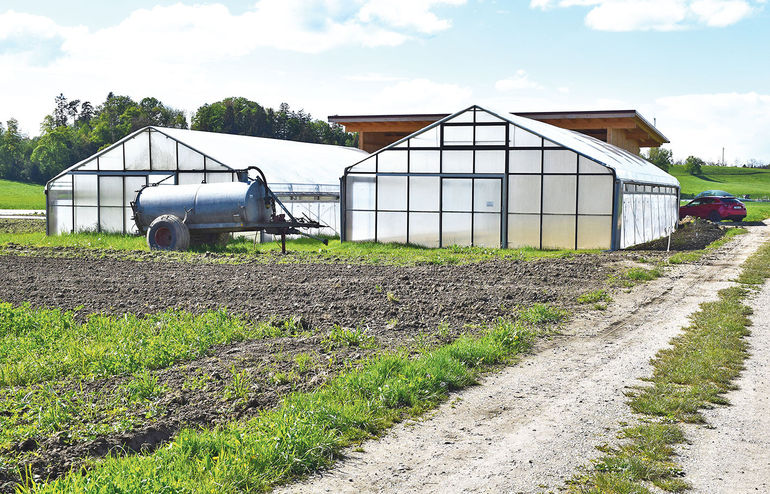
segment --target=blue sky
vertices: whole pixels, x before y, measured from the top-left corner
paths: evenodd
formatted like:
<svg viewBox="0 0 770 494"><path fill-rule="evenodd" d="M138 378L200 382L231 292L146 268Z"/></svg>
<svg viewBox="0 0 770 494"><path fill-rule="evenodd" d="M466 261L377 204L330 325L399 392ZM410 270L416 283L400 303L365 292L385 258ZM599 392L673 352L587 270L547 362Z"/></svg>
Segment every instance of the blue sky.
<svg viewBox="0 0 770 494"><path fill-rule="evenodd" d="M766 0L295 0L184 1L140 0L129 2L0 0L0 120L17 117L26 133L35 134L43 116L51 111L54 97L62 91L68 98L102 102L109 90L138 99L150 95L191 114L201 105L229 96L243 96L273 107L284 101L321 119L331 114L367 113L452 112L473 103L509 111L637 109L669 137L676 159L692 154L711 160L719 159L724 146L727 163L752 158L770 162L770 6Z"/></svg>

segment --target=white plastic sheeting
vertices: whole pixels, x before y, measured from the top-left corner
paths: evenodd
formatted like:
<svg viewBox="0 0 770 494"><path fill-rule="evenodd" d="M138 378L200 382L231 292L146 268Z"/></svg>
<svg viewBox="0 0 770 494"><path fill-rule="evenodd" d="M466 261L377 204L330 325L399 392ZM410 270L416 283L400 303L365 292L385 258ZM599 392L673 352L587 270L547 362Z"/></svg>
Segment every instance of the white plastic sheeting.
<svg viewBox="0 0 770 494"><path fill-rule="evenodd" d="M588 136L517 116L490 112L479 107L471 107L448 117L375 153L348 169L345 176L345 239L411 243L430 247L456 245L524 247L568 249L600 249L621 248L658 238L673 230L677 217L678 181L642 158Z"/></svg>
<svg viewBox="0 0 770 494"><path fill-rule="evenodd" d="M339 194L339 178L345 168L368 154L353 148L176 129L146 127L66 170L48 183L48 234L84 231L97 231L121 233L136 233L130 205L140 187L159 182L163 185L226 182L237 180L234 170L257 166L264 172L269 185L294 216L305 215L329 226L317 233L333 234L339 232L339 210L336 198Z"/></svg>

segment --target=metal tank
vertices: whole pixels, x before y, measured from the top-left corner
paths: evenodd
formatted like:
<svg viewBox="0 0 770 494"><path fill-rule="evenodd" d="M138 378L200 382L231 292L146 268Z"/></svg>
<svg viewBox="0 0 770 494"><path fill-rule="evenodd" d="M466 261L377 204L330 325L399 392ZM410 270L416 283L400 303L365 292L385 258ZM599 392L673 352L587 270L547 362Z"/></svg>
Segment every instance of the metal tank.
<svg viewBox="0 0 770 494"><path fill-rule="evenodd" d="M148 229L154 220L163 215L173 215L183 220L189 230L228 231L252 230L258 225L267 223L274 212L271 203L265 192L265 188L260 181L256 180L249 183L240 182L170 186L162 185L142 189L137 195L135 202L135 221L140 231Z"/></svg>
<svg viewBox="0 0 770 494"><path fill-rule="evenodd" d="M148 244L152 250L186 250L191 243L217 243L217 239L230 232L245 231L261 231L282 237L282 251L285 252L285 238L287 234L297 234L309 236L298 228L319 228L324 225L306 218L295 218L269 188L264 175L258 167L250 167L245 170L238 170L239 182L187 185L166 185L156 184L142 188L131 203L134 214L133 218L140 232L146 235ZM254 180L248 177L248 171L253 169L260 175ZM278 214L277 207L282 209L284 213Z"/></svg>

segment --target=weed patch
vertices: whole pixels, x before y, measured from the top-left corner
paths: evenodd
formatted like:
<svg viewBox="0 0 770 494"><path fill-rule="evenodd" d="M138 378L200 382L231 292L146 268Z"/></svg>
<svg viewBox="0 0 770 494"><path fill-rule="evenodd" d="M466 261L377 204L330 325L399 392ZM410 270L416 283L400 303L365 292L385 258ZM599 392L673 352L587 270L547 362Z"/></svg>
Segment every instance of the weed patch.
<svg viewBox="0 0 770 494"><path fill-rule="evenodd" d="M379 434L392 423L430 408L446 398L449 392L475 383L479 373L506 362L518 354L529 349L538 330L522 323L501 319L478 336L462 336L452 343L413 358L403 352L390 353L371 358L360 367L341 374L316 391L289 395L276 409L264 412L252 419L233 422L208 430L184 429L169 445L154 452L127 456L114 455L94 462L82 472L74 472L49 484L38 483L31 478L19 488L20 492L167 492L171 485L176 492L229 492L262 491L272 486L329 466L339 455L342 448Z"/></svg>

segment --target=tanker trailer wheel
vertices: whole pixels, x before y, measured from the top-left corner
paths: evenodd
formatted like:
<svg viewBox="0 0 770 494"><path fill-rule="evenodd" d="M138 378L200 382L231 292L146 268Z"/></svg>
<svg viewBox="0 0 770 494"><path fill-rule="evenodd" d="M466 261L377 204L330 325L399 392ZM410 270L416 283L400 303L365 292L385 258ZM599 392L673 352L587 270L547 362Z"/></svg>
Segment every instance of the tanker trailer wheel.
<svg viewBox="0 0 770 494"><path fill-rule="evenodd" d="M151 250L173 250L180 251L185 250L189 247L190 241L190 233L188 227L183 223L181 219L173 215L163 215L158 217L151 223L147 233L147 242Z"/></svg>

